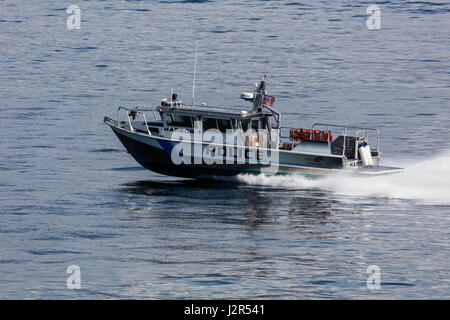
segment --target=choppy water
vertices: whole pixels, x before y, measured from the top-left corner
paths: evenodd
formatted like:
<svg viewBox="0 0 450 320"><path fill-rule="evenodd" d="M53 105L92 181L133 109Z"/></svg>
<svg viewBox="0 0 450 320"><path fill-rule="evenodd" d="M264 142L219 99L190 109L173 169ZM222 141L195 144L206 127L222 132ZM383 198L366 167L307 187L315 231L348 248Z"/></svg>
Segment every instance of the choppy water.
<svg viewBox="0 0 450 320"><path fill-rule="evenodd" d="M290 299L313 298L449 298L450 163L449 123L450 78L449 39L450 3L442 1L251 1L80 1L76 3L81 9L81 30L69 30L66 26L68 1L0 1L0 121L1 125L0 188L0 298L269 298ZM405 172L395 176L370 179L336 177L319 180L285 177L241 176L232 181L200 182L161 177L139 167L102 122L104 114L114 115L116 107L156 103L175 87L180 97L190 97L195 41L199 40L196 98L200 102L243 108L238 96L267 72L270 93L277 96L277 107L284 114L284 125L308 126L315 122L347 122L381 128L384 163L405 166ZM373 3L381 7L381 30L368 31L366 8ZM81 290L66 289L67 266L78 265L81 270ZM367 290L367 266L378 265L381 270L381 290Z"/></svg>

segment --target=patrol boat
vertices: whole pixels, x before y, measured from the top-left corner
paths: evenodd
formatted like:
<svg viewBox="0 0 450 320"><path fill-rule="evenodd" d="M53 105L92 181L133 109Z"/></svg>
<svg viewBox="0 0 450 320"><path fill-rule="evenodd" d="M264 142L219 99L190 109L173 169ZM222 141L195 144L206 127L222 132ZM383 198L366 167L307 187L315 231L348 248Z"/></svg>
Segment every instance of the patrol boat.
<svg viewBox="0 0 450 320"><path fill-rule="evenodd" d="M240 97L252 104L252 109L243 111L203 105L187 104L179 100L176 94L171 93L170 99L163 99L159 106L140 106L133 108L118 107L116 120L105 116L104 121L113 131L127 150L139 164L150 170L163 175L191 178L210 178L216 176L232 176L240 174L264 174L268 175L287 174L298 174L310 176L319 176L342 172L364 175L381 175L399 172L401 168L383 166L379 165L381 156L379 130L360 126L339 125L323 123L316 123L307 128L299 128L283 127L281 113L273 108L275 98L266 94L266 75L256 84L254 92L243 92Z"/></svg>

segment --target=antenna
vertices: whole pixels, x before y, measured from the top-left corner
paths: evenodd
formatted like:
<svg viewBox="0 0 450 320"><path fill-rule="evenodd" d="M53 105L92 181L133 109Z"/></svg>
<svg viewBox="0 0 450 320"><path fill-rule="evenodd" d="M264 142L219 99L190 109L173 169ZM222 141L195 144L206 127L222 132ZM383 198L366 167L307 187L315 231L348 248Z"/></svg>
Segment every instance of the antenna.
<svg viewBox="0 0 450 320"><path fill-rule="evenodd" d="M194 106L195 100L195 89L196 75L197 63L198 45L198 39L196 42L196 43L195 62L194 67L193 84L192 93L192 106Z"/></svg>
<svg viewBox="0 0 450 320"><path fill-rule="evenodd" d="M263 73L267 74L268 70L269 63L269 59L267 56L265 63L265 72Z"/></svg>

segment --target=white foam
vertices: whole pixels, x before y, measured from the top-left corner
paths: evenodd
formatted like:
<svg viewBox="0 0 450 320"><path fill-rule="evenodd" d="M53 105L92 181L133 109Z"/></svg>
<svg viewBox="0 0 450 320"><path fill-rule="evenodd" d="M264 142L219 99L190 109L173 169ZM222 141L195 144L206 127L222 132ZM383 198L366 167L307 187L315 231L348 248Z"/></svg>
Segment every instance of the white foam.
<svg viewBox="0 0 450 320"><path fill-rule="evenodd" d="M277 176L255 175L240 175L236 177L239 182L251 185L307 189L317 188L323 190L339 195L358 198L382 198L414 200L429 204L450 205L450 151L442 155L429 160L417 160L403 161L394 165L405 168L404 171L393 175L370 177L362 177L343 175L335 175L329 176L319 179L312 179L302 176Z"/></svg>

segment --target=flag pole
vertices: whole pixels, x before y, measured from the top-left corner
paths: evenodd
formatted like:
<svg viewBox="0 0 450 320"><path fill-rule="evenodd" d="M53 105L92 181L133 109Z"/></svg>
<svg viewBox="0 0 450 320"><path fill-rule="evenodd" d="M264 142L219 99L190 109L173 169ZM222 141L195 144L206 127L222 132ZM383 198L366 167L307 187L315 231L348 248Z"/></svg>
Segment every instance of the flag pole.
<svg viewBox="0 0 450 320"><path fill-rule="evenodd" d="M196 74L197 64L198 46L198 39L196 42L195 63L194 64L193 86L192 91L192 107L194 106L195 100L195 88Z"/></svg>

